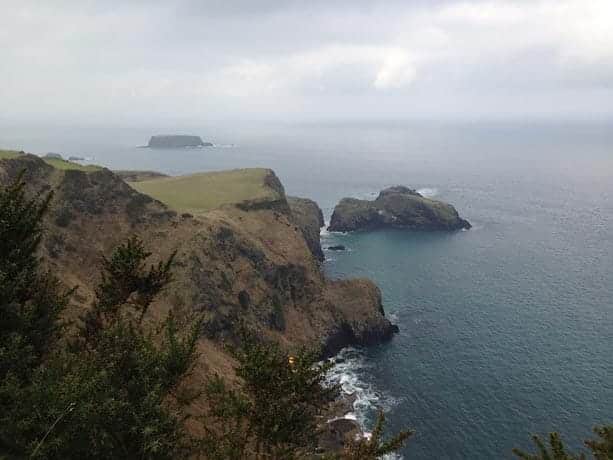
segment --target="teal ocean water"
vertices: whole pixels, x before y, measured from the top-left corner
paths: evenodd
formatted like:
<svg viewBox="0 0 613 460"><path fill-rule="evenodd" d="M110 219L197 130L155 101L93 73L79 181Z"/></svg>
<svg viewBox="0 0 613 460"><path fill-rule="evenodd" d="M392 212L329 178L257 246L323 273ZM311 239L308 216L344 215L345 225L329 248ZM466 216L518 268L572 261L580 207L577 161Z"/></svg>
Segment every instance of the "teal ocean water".
<svg viewBox="0 0 613 460"><path fill-rule="evenodd" d="M334 376L350 391L359 392L354 414L368 429L378 406L386 410L392 431L408 425L418 432L402 453L406 459L479 459L512 458L511 447L530 447L530 433L557 430L577 449L595 424L613 422L613 123L551 124L492 123L486 124L379 123L367 124L215 126L134 129L116 128L75 130L28 127L0 127L0 145L34 151L84 155L110 168L154 169L173 174L247 166L273 167L291 194L317 199L328 218L335 203L343 196L372 197L384 186L403 184L453 204L475 226L469 231L453 233L410 233L394 231L348 234L323 234L323 245L344 244L346 252L326 252L325 271L332 277L366 276L376 281L381 288L387 313L401 329L391 343L365 350L346 350ZM198 133L218 146L205 150L157 151L133 148L160 131Z"/></svg>

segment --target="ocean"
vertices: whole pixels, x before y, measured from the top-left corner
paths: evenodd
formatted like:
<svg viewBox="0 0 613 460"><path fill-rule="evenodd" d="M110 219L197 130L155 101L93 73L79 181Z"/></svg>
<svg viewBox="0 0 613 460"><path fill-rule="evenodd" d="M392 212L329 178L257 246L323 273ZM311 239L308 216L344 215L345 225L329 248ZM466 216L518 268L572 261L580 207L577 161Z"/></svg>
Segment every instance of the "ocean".
<svg viewBox="0 0 613 460"><path fill-rule="evenodd" d="M290 194L316 199L328 220L335 203L344 196L372 198L385 186L403 184L454 205L473 225L472 230L453 233L414 233L392 231L346 234L322 233L322 245L344 244L345 252L326 252L325 270L330 277L370 277L381 287L386 312L401 330L390 343L367 349L348 349L333 376L358 397L353 415L369 430L379 408L386 411L389 433L409 426L417 431L401 454L405 459L485 459L512 458L512 447L530 448L530 434L559 430L571 447L579 449L594 425L613 422L613 123L487 123L379 122L375 123L281 124L208 124L200 126L75 128L16 125L0 125L0 146L42 153L51 152L89 157L91 162L117 169L151 169L172 174L260 165L274 169ZM164 132L198 134L217 145L210 149L163 151L134 148L147 142L150 135Z"/></svg>

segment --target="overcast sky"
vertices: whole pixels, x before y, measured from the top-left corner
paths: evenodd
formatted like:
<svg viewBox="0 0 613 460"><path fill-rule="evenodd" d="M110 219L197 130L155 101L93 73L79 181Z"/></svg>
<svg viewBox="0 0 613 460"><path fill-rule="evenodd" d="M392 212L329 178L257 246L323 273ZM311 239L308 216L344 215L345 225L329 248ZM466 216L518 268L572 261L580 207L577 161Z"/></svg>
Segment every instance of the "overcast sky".
<svg viewBox="0 0 613 460"><path fill-rule="evenodd" d="M362 0L129 0L0 0L0 100L4 118L42 120L87 121L146 121L170 118L195 121L231 119L367 119L442 118L476 119L491 118L599 118L613 116L613 0L387 0L382 2Z"/></svg>

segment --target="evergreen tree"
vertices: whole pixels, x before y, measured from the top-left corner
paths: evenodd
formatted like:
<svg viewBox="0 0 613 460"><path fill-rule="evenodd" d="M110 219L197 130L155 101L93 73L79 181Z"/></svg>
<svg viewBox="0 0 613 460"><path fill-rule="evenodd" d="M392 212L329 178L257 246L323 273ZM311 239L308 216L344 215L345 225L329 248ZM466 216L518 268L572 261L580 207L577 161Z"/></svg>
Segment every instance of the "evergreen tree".
<svg viewBox="0 0 613 460"><path fill-rule="evenodd" d="M519 449L513 449L513 453L521 459L524 460L585 460L585 455L576 456L568 452L567 451L558 433L552 432L549 436L549 446L546 446L539 436L536 435L532 438L537 448L538 452L537 454L529 454L524 452Z"/></svg>
<svg viewBox="0 0 613 460"><path fill-rule="evenodd" d="M370 438L362 437L350 443L345 449L340 456L340 460L375 460L381 458L382 456L396 452L403 446L407 439L415 433L411 430L406 430L402 431L386 441L382 440L385 424L385 417L382 411L379 414L375 427Z"/></svg>
<svg viewBox="0 0 613 460"><path fill-rule="evenodd" d="M23 411L33 411L37 409L22 399L24 388L29 388L39 366L56 341L60 327L59 317L68 302L71 292L63 289L58 280L48 272L41 270L38 254L43 232L43 219L52 198L52 193L27 196L23 172L10 186L0 188L0 455L20 456L26 439L21 435L29 429L29 423L21 417Z"/></svg>
<svg viewBox="0 0 613 460"><path fill-rule="evenodd" d="M533 440L537 448L538 453L534 454L527 453L519 449L513 449L513 453L522 460L584 460L588 457L584 454L575 455L567 451L559 434L554 432L549 434L549 447L545 444L538 435L533 436ZM598 427L593 430L599 439L584 441L595 460L613 460L613 426L608 426L604 427Z"/></svg>
<svg viewBox="0 0 613 460"><path fill-rule="evenodd" d="M210 406L208 419L215 422L204 444L208 457L217 459L262 458L284 459L297 458L305 452L314 449L317 433L317 418L337 393L337 388L325 385L325 379L331 364L318 364L315 353L302 350L292 357L284 352L274 343L259 342L246 336L235 354L238 364L235 370L239 378L237 390L229 388L219 376L208 382L206 392Z"/></svg>
<svg viewBox="0 0 613 460"><path fill-rule="evenodd" d="M15 379L23 383L28 380L32 371L40 362L52 342L57 336L59 325L58 318L67 303L70 293L62 290L59 281L49 273L41 270L37 253L42 239L43 227L42 220L52 198L52 193L34 195L31 199L26 196L25 184L22 173L10 186L0 189L0 380Z"/></svg>
<svg viewBox="0 0 613 460"><path fill-rule="evenodd" d="M587 447L591 450L596 460L613 460L613 426L606 426L604 427L596 427L594 430L595 434L601 439L593 440L587 440L585 443Z"/></svg>
<svg viewBox="0 0 613 460"><path fill-rule="evenodd" d="M197 323L185 338L178 338L176 320L170 314L164 325L164 332L159 339L143 326L143 316L154 299L171 280L171 268L174 255L167 260L146 268L145 261L150 256L139 239L134 237L118 247L109 259L104 259L101 281L96 290L97 297L92 307L85 316L79 336L67 352L56 355L44 371L40 372L32 387L31 396L34 400L43 397L48 401L48 410L35 422L35 426L50 426L68 410L69 412L44 440L34 446L33 453L42 458L131 458L168 459L187 455L184 431L178 411L170 408L167 403L178 383L191 366L199 330Z"/></svg>
<svg viewBox="0 0 613 460"><path fill-rule="evenodd" d="M143 318L153 300L170 283L173 257L147 268L146 261L150 256L139 239L133 238L118 247L109 259L105 258L94 304L84 317L83 325L77 337L69 347L56 340L60 329L59 316L72 292L63 290L55 278L42 270L37 253L43 233L43 218L51 199L51 194L28 197L22 175L13 184L0 190L0 457L12 458L93 459L128 458L165 459L176 458L186 454L186 439L178 405L184 401L176 391L179 382L192 365L199 328L197 321L182 338L176 319L169 314L159 335L143 326Z"/></svg>

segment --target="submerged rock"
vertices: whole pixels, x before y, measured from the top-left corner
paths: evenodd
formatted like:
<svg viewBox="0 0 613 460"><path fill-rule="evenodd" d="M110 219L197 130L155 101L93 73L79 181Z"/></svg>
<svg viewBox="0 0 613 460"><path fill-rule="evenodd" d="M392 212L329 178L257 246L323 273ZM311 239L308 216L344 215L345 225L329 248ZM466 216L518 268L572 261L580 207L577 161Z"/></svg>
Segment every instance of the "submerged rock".
<svg viewBox="0 0 613 460"><path fill-rule="evenodd" d="M203 141L200 136L188 135L155 135L151 137L147 146L150 148L160 148L162 149L196 147L201 147L212 146L212 143Z"/></svg>
<svg viewBox="0 0 613 460"><path fill-rule="evenodd" d="M343 245L334 245L328 247L328 250L335 251L345 251L346 249L347 248Z"/></svg>
<svg viewBox="0 0 613 460"><path fill-rule="evenodd" d="M424 230L429 231L436 230L451 231L471 228L470 223L461 217L452 205L436 200L430 199L407 187L401 186L395 186L383 190L375 200L371 201L352 198L343 198L334 209L329 228L330 231L342 231L371 230L385 228L395 228L413 230Z"/></svg>

